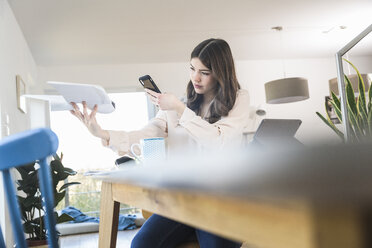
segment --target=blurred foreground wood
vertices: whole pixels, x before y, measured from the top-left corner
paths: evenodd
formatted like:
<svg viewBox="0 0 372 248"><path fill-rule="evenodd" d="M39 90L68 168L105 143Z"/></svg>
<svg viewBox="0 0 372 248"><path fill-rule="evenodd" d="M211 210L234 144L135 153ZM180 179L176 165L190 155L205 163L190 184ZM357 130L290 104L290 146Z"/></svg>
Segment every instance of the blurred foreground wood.
<svg viewBox="0 0 372 248"><path fill-rule="evenodd" d="M372 149L370 145L361 146L342 146L305 149L247 152L243 155L227 157L216 155L207 159L197 158L170 160L165 163L134 167L101 176L102 186L101 211L108 212L101 217L99 247L114 247L116 238L114 228L118 213L115 207L120 201L211 232L232 239L246 242L246 247L278 248L315 248L372 247L369 238L372 195L372 167L369 159Z"/></svg>

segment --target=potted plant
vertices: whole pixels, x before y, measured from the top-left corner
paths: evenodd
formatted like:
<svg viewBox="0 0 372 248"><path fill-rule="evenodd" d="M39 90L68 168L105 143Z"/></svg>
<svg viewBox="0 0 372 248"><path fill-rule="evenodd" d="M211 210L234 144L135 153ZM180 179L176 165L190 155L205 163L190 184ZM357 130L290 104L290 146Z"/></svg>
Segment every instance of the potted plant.
<svg viewBox="0 0 372 248"><path fill-rule="evenodd" d="M364 142L370 140L372 137L372 89L371 91L372 83L368 90L368 103L365 94L365 83L361 75L356 67L348 60L344 59L344 60L351 65L356 72L358 77L358 88L359 94L356 101L356 98L352 86L352 85L348 77L345 74L344 76L346 84L345 89L346 91L347 109L349 116L350 130L351 128L350 139L351 142ZM327 110L327 102L326 105L326 118L318 112L315 113L345 142L344 133L336 127L334 123L332 122ZM341 109L341 105L340 98L337 97L334 92L331 92L331 98L330 102L335 111L337 117L342 124L342 120L343 121Z"/></svg>
<svg viewBox="0 0 372 248"><path fill-rule="evenodd" d="M18 168L17 169L20 174L21 179L17 181L19 191L23 192L18 198L19 204L21 209L21 213L24 224L23 223L24 230L28 237L27 242L30 247L47 247L47 243L46 230L44 222L44 212L41 201L41 196L38 178L38 166L37 161ZM77 182L64 183L61 187L60 182L65 180L68 176L77 174L75 173L77 172L69 168L64 167L62 163L63 153L60 157L56 154L50 164L50 168L52 176L52 181L54 196L54 207L56 207L61 200L65 197L67 187L76 184L80 184ZM74 219L66 214L58 215L58 213L54 212L57 224L69 221Z"/></svg>

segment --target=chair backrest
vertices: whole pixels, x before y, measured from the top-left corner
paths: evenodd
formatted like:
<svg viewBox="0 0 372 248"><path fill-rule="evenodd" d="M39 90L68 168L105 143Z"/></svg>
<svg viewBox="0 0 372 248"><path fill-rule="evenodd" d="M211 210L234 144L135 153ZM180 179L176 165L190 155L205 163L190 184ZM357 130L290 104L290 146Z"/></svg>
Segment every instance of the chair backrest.
<svg viewBox="0 0 372 248"><path fill-rule="evenodd" d="M48 129L44 128L40 128L22 132L14 135L3 138L0 142L0 170L15 167L29 163L46 157L54 154L58 147L58 139L55 133Z"/></svg>
<svg viewBox="0 0 372 248"><path fill-rule="evenodd" d="M54 154L58 147L58 139L55 133L48 129L44 128L40 128L22 132L5 138L0 141L0 170L2 171L6 198L9 206L9 213L11 218L14 237L18 247L27 247L23 230L19 206L18 205L16 193L9 169L33 162L37 160L40 166L38 177L42 196L44 200L43 204L46 215L45 216L49 247L58 247L57 234L55 226L56 222L53 212L54 203L52 183L49 165L47 162L47 157ZM5 247L4 239L0 233L0 247Z"/></svg>

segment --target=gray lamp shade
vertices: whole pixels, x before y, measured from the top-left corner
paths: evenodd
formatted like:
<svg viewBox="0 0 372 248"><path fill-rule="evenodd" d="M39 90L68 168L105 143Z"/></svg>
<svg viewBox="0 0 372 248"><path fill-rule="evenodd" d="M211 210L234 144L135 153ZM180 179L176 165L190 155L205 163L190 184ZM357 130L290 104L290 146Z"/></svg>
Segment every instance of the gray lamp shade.
<svg viewBox="0 0 372 248"><path fill-rule="evenodd" d="M359 93L358 84L359 86L358 75L354 74L352 75L347 75L347 76L351 83L353 90L355 93ZM331 97L331 92L335 93L335 95L339 95L338 85L338 81L337 78L333 78L329 80L329 87L330 95ZM365 92L368 92L369 87L371 83L371 74L361 74L362 77L365 85Z"/></svg>
<svg viewBox="0 0 372 248"><path fill-rule="evenodd" d="M274 104L287 103L305 100L309 98L308 82L307 79L298 77L292 78L285 78L277 80L272 81L265 83L266 102L269 104Z"/></svg>

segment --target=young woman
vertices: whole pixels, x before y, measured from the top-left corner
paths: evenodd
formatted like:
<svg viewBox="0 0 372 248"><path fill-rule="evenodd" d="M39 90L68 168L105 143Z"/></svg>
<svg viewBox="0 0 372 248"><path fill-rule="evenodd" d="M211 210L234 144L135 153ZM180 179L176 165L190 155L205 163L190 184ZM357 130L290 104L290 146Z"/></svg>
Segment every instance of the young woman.
<svg viewBox="0 0 372 248"><path fill-rule="evenodd" d="M249 103L249 96L247 91L241 89L236 76L234 63L231 51L227 42L221 39L209 39L200 43L191 53L190 68L190 80L187 87L187 99L186 104L178 99L175 95L168 93L160 94L150 90L145 90L152 103L158 106L160 110L154 119L145 127L137 131L128 132L120 131L111 131L102 129L95 119L97 110L96 106L89 115L85 104L83 104L83 112L81 112L76 104L72 103L74 108L71 113L80 119L94 136L101 138L104 145L116 150L120 155L129 154L131 144L138 143L140 139L155 137L167 137L168 151L169 156L181 149L194 150L200 152L206 149L221 149L242 144L243 137L243 128L248 125L249 119L248 107ZM220 248L240 247L240 244L168 219L155 214L153 214L144 224L132 241L132 248L160 248L175 247L196 235L201 248Z"/></svg>

